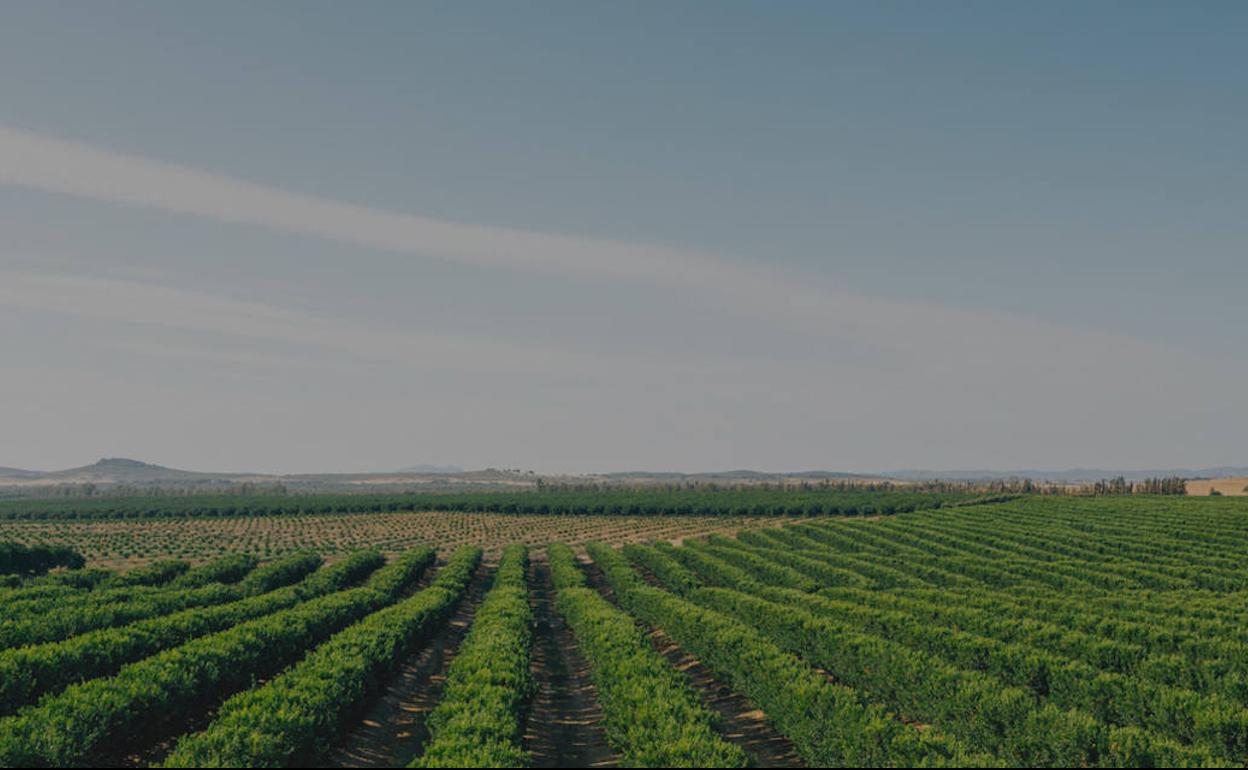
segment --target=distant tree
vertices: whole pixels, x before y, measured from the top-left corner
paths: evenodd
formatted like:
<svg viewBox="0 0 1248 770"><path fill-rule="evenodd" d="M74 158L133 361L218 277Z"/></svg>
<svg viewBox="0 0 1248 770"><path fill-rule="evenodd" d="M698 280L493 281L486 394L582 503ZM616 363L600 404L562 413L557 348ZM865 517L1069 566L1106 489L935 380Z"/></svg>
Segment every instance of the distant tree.
<svg viewBox="0 0 1248 770"><path fill-rule="evenodd" d="M71 569L81 569L85 564L85 560L81 555L65 546L49 545L26 546L17 543L5 542L0 544L0 574L39 575L57 567L65 567Z"/></svg>
<svg viewBox="0 0 1248 770"><path fill-rule="evenodd" d="M1140 494L1163 495L1187 495L1186 480L1180 477L1167 477L1165 478L1149 478L1135 485L1135 493Z"/></svg>

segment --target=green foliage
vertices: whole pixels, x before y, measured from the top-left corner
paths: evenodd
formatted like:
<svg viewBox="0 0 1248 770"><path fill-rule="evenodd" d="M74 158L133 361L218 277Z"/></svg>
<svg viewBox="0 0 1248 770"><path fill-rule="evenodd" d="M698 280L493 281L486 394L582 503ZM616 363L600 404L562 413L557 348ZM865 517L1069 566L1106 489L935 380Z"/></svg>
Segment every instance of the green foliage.
<svg viewBox="0 0 1248 770"><path fill-rule="evenodd" d="M805 761L812 766L976 766L995 763L993 758L968 752L952 740L931 731L920 732L894 719L880 707L862 704L856 691L832 682L746 624L642 583L622 555L604 546L590 545L591 556L603 570L624 607L645 622L658 627L766 712L770 721L793 742Z"/></svg>
<svg viewBox="0 0 1248 770"><path fill-rule="evenodd" d="M85 560L81 555L66 547L51 545L26 546L16 543L0 542L0 575L17 575L26 576L43 574L54 568L62 567L74 570L81 569L85 564Z"/></svg>
<svg viewBox="0 0 1248 770"><path fill-rule="evenodd" d="M23 617L0 621L0 649L61 640L96 629L118 626L192 607L204 607L236 600L243 595L237 588L218 584L210 584L201 588L162 591L127 596L123 594L103 603L92 602L62 602L54 598L37 602L35 609L28 605L23 608Z"/></svg>
<svg viewBox="0 0 1248 770"><path fill-rule="evenodd" d="M557 591L567 588L583 587L587 584L585 576L577 566L576 557L572 549L563 543L552 543L547 548L547 558L550 566L553 584Z"/></svg>
<svg viewBox="0 0 1248 770"><path fill-rule="evenodd" d="M1248 645L1240 640L1245 621L1243 507L1184 500L1163 501L1138 498L1015 500L1005 504L922 512L882 521L827 521L745 533L735 540L714 536L676 548L632 548L631 561L644 565L659 553L690 571L709 588L692 588L689 577L677 574L671 586L704 609L733 616L785 650L821 668L871 701L1018 765L1147 766L1241 765L1248 760ZM840 580L842 569L857 573L865 582ZM820 583L816 592L793 572Z"/></svg>
<svg viewBox="0 0 1248 770"><path fill-rule="evenodd" d="M236 584L242 580L258 566L259 559L252 554L239 553L230 554L191 570L172 581L171 587L178 588L200 587L211 583Z"/></svg>
<svg viewBox="0 0 1248 770"><path fill-rule="evenodd" d="M322 557L314 552L300 551L283 557L259 566L241 581L240 587L245 595L254 595L270 591L277 587L291 584L316 571L323 562Z"/></svg>
<svg viewBox="0 0 1248 770"><path fill-rule="evenodd" d="M703 586L703 581L693 572L685 567L665 550L633 544L623 546L623 554L632 563L651 572L665 585L679 594L684 595Z"/></svg>
<svg viewBox="0 0 1248 770"><path fill-rule="evenodd" d="M527 578L528 556L524 546L514 545L504 550L493 586L476 612L474 623L450 667L441 700L428 719L429 737L422 755L410 767L528 767L532 760L523 747L523 712L535 691L530 669L533 618L528 599Z"/></svg>
<svg viewBox="0 0 1248 770"><path fill-rule="evenodd" d="M371 694L376 693L403 658L444 621L461 597L481 557L480 549L465 547L454 554L430 587L339 632L297 664L263 686L236 695L223 703L214 721L202 732L183 737L163 764L169 767L278 767L314 765L324 757L351 717ZM370 588L395 591L432 563L434 555L430 548L406 552L397 562L404 568L374 577Z"/></svg>
<svg viewBox="0 0 1248 770"><path fill-rule="evenodd" d="M26 597L7 602L8 617L0 623L0 649L58 641L95 630L120 626L195 607L210 607L271 590L297 581L320 565L321 559L316 554L302 553L283 558L254 570L238 587L208 581L213 577L239 579L257 563L251 555L229 556L187 573L184 562L158 562L150 567L101 580L91 591L79 592L64 588L56 591L21 592ZM370 552L374 570L381 562L380 553ZM167 586L152 585L178 574L182 574Z"/></svg>
<svg viewBox="0 0 1248 770"><path fill-rule="evenodd" d="M115 628L100 629L59 642L29 645L0 652L0 715L10 714L44 694L58 691L72 684L116 673L121 666L209 633L214 633L343 588L361 580L381 564L375 551L360 551L296 585L283 588L276 583L276 575L294 582L303 571L280 568L273 571L274 579L266 581L275 591L212 607L197 607ZM306 554L288 557L281 562L308 564Z"/></svg>
<svg viewBox="0 0 1248 770"><path fill-rule="evenodd" d="M585 579L567 546L551 546L548 552L555 584L558 588L557 607L578 640L579 649L587 659L603 712L609 742L619 751L623 764L632 767L744 767L748 760L739 748L722 740L713 728L714 717L702 704L683 676L671 668L627 614L615 608L596 592L584 586Z"/></svg>
<svg viewBox="0 0 1248 770"><path fill-rule="evenodd" d="M398 596L369 586L328 595L194 640L121 668L115 676L76 684L0 722L0 766L79 766L99 761L121 738L145 735L185 719L195 709L213 705L227 695L249 686L256 678L270 676L303 656L306 651L342 628L394 601ZM410 564L396 564L382 570L373 580L383 585L410 584L421 573ZM405 577L396 583L388 573L399 571Z"/></svg>
<svg viewBox="0 0 1248 770"><path fill-rule="evenodd" d="M101 584L109 586L157 586L166 584L190 570L190 563L180 560L160 560L140 568L121 573Z"/></svg>
<svg viewBox="0 0 1248 770"><path fill-rule="evenodd" d="M330 494L273 496L211 496L207 495L0 501L0 520L136 519L160 517L240 517L418 510L485 512L516 514L618 515L885 515L970 501L973 495L965 492L918 492L895 489L872 489L831 485L787 488L755 487L615 488L600 489L550 488L518 492L486 492L443 494Z"/></svg>

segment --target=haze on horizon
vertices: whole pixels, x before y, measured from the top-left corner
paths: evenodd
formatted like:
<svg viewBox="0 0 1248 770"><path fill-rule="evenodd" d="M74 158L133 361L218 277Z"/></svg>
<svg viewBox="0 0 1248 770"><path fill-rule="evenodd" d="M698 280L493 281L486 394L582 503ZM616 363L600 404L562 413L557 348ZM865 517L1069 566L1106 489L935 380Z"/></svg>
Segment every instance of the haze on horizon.
<svg viewBox="0 0 1248 770"><path fill-rule="evenodd" d="M1163 468L1248 465L1248 152L1248 7L1240 3L823 3L605 4L330 3L177 5L115 0L88 4L8 2L0 10L0 139L0 401L4 406L0 466L59 470L106 457L134 457L176 468L273 472L373 471L426 463L561 472L735 469L871 472L888 469Z"/></svg>

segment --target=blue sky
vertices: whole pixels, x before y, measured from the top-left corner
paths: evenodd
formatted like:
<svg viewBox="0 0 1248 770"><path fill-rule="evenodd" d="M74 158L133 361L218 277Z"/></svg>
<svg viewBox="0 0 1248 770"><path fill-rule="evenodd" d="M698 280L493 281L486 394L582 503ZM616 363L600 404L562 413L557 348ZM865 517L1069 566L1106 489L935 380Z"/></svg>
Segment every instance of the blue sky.
<svg viewBox="0 0 1248 770"><path fill-rule="evenodd" d="M1245 463L1248 291L1247 10L1241 3L210 3L13 3L0 15L0 324L0 399L10 405L0 465L59 467L120 453L185 467L358 471L432 461L573 471L617 469L1157 466Z"/></svg>

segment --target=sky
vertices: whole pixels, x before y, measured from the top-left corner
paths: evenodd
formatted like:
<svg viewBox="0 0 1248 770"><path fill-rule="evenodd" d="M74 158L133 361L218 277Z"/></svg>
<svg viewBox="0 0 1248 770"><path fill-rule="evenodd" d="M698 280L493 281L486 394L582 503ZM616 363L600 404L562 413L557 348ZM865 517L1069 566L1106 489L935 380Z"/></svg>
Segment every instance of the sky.
<svg viewBox="0 0 1248 770"><path fill-rule="evenodd" d="M386 470L421 463L579 473L619 470L798 470L1148 468L1248 465L1248 5L1236 2L401 2L204 3L11 1L0 6L0 467L57 469L120 455L192 470L298 472Z"/></svg>

